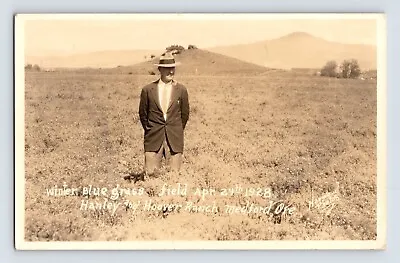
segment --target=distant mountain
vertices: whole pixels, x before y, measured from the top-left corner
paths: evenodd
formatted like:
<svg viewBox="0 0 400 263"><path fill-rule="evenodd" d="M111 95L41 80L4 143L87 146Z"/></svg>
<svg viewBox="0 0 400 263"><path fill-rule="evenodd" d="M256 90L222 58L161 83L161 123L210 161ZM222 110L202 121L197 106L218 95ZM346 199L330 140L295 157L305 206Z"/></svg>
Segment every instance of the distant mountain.
<svg viewBox="0 0 400 263"><path fill-rule="evenodd" d="M177 74L188 75L215 75L234 74L238 75L261 74L271 70L265 67L246 62L220 54L200 49L192 49L188 50L184 50L181 54L176 54L175 58L177 62L181 63L181 65L177 67ZM153 65L158 62L159 57L154 58L154 59L134 65L102 70L103 73L118 74L143 74L147 75L153 73L158 74L157 66Z"/></svg>
<svg viewBox="0 0 400 263"><path fill-rule="evenodd" d="M118 51L103 51L79 54L70 55L66 56L26 56L26 64L38 64L42 68L82 68L86 67L101 68L109 68L126 65L130 65L145 61L150 58L151 55L158 56L163 50L122 50Z"/></svg>
<svg viewBox="0 0 400 263"><path fill-rule="evenodd" d="M377 52L376 47L371 45L345 44L328 41L303 32L295 32L280 38L247 44L224 46L209 48L207 50L218 53L252 63L267 67L288 69L293 68L320 68L329 60L336 60L339 64L345 59L357 59L362 70L377 69Z"/></svg>
<svg viewBox="0 0 400 263"><path fill-rule="evenodd" d="M266 69L263 67L284 69L297 68L320 68L329 60L334 60L340 63L345 59L357 59L362 70L377 69L377 51L375 46L365 45L342 44L325 40L303 32L295 32L280 38L247 44L215 47L204 50L187 50L177 57L181 57L183 63L191 66L180 69L195 74L196 70L200 74L219 72L219 73L228 72L244 73L247 69L251 72L259 72ZM26 64L37 64L42 68L112 68L120 66L119 71L125 66L135 65L128 70L147 72L156 61L149 59L151 55L159 56L164 50L122 50L120 51L103 51L63 56L26 56Z"/></svg>

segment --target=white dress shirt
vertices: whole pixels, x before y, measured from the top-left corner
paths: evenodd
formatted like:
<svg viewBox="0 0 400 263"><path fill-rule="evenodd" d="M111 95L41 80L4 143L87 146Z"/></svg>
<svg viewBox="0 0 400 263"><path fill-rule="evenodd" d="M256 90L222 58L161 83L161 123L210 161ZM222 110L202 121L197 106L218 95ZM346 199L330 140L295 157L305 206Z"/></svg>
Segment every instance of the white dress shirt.
<svg viewBox="0 0 400 263"><path fill-rule="evenodd" d="M171 95L172 87L172 81L168 83L165 83L160 79L158 83L158 88L159 102L161 106L163 108L162 101L163 103L164 89L167 89L166 95L166 99L168 102L167 106L168 105L169 105ZM162 108L163 112L164 118L166 121L167 117L167 107L166 109Z"/></svg>

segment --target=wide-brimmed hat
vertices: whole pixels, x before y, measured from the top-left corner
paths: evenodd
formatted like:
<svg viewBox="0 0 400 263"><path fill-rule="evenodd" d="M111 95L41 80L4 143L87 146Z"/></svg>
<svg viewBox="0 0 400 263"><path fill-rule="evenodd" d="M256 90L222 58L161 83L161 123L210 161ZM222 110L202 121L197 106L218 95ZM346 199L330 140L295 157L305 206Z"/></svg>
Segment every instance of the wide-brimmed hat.
<svg viewBox="0 0 400 263"><path fill-rule="evenodd" d="M160 57L159 62L158 64L153 64L159 67L175 67L179 65L180 65L180 63L175 61L175 59L172 53L170 52L165 52L167 53L163 53Z"/></svg>

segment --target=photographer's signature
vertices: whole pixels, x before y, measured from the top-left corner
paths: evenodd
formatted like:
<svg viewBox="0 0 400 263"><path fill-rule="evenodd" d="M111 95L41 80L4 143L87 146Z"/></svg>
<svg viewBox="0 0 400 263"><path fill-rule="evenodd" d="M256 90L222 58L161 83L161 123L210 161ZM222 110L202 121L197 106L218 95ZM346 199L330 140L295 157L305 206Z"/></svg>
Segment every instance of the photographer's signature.
<svg viewBox="0 0 400 263"><path fill-rule="evenodd" d="M311 199L308 203L308 206L309 210L316 209L320 211L322 213L326 215L329 215L334 208L336 207L338 202L340 198L339 186L339 182L336 182L336 189L332 192L330 192L326 193L319 197L315 199L313 189L311 189Z"/></svg>

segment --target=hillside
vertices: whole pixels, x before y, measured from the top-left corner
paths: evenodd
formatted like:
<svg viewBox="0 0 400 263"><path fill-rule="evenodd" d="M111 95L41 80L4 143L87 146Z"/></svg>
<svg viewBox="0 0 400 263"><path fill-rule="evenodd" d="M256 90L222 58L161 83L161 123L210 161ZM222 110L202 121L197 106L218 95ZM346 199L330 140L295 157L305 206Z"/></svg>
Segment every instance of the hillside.
<svg viewBox="0 0 400 263"><path fill-rule="evenodd" d="M256 74L261 74L270 70L270 69L223 55L205 50L197 49L186 50L180 54L175 55L176 61L181 63L177 68L177 74L184 75L216 75L237 74L241 75ZM147 75L153 72L157 74L157 68L154 64L158 62L159 57L130 66L123 66L111 69L105 69L101 70L102 73L119 74L142 74Z"/></svg>
<svg viewBox="0 0 400 263"><path fill-rule="evenodd" d="M252 63L273 68L282 68L286 69L293 68L320 68L329 60L335 60L339 63L345 59L354 58L358 60L362 70L376 69L377 65L376 51L376 47L367 45L344 44L328 41L311 35L307 33L299 32L295 32L277 39L269 40L248 44L214 47L207 50L214 52L237 58Z"/></svg>

